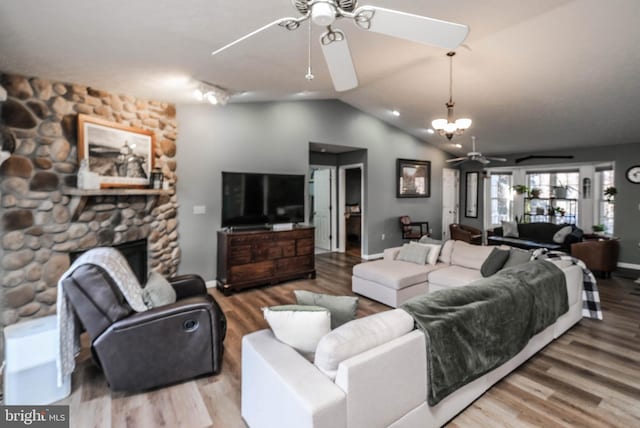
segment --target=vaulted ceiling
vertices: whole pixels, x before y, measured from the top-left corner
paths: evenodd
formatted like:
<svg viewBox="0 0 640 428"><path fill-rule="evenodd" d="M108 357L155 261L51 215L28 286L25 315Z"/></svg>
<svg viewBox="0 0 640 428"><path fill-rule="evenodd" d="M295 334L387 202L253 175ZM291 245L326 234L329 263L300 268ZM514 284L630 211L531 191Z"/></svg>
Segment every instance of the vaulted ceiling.
<svg viewBox="0 0 640 428"><path fill-rule="evenodd" d="M360 83L357 89L340 93L334 92L317 40L322 29L313 28L312 64L315 80L305 81L307 62L307 26L291 32L276 26L212 58L209 52L277 18L298 15L290 0L193 0L186 2L171 0L102 1L62 0L24 0L0 2L0 70L86 84L109 91L177 102L190 102L195 79L215 83L235 93L230 102L311 98L337 98L456 155L470 150L470 135L477 135L479 149L486 154L512 153L613 144L640 143L640 86L638 79L640 68L640 3L636 0L539 0L526 2L506 0L359 1L359 5L375 5L470 25L471 32L454 59L454 96L456 117L471 117L474 123L465 135L453 139L464 146L457 150L443 138L425 132L432 119L445 116L448 96L448 61L445 50L362 31L344 19L335 25L346 33ZM398 109L400 117L391 116L391 109Z"/></svg>

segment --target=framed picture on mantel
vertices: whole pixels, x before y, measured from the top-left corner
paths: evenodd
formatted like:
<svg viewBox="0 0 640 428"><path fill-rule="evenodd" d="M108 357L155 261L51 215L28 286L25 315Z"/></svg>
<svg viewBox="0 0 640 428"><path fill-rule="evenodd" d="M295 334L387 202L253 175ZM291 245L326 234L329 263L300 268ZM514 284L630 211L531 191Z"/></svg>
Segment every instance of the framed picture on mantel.
<svg viewBox="0 0 640 428"><path fill-rule="evenodd" d="M397 159L397 198L423 198L430 197L430 161L402 159Z"/></svg>
<svg viewBox="0 0 640 428"><path fill-rule="evenodd" d="M79 113L78 120L78 152L80 165L85 160L89 171L98 175L101 188L125 187L134 188L141 188L148 187L150 182L150 174L153 167L154 159L153 152L155 136L154 132L127 126Z"/></svg>

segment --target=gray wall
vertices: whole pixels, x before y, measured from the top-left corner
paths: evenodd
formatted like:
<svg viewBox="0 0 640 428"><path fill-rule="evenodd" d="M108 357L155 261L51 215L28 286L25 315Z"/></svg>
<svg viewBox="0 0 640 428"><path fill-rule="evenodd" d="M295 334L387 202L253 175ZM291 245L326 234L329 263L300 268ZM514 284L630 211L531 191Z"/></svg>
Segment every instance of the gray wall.
<svg viewBox="0 0 640 428"><path fill-rule="evenodd" d="M442 170L448 154L337 100L289 102L232 104L222 107L215 107L202 104L178 105L177 114L179 123L178 150L178 171L179 233L182 252L181 273L196 272L209 280L215 278L216 250L217 243L216 232L220 227L221 196L221 170L237 171L308 174L310 141L366 149L364 208L366 212L364 244L365 254L380 254L384 249L401 243L398 221L398 217L405 214L417 219L429 221L435 236L441 236ZM421 159L430 160L432 169L431 198L395 199L396 158ZM206 215L193 215L193 205L206 205ZM351 155L345 154L345 164Z"/></svg>
<svg viewBox="0 0 640 428"><path fill-rule="evenodd" d="M508 166L551 165L561 163L584 162L615 162L615 185L618 191L615 201L615 235L620 237L621 251L619 262L640 264L640 248L638 244L640 240L640 184L631 184L624 175L629 167L640 164L640 142L635 144L613 145L588 148L571 149L511 155L507 155L508 161L503 163L494 162L489 166ZM564 159L558 160L549 159L531 160L516 164L515 159L529 155L573 155L574 159L568 160ZM461 223L483 228L483 202L481 197L479 201L479 219L468 219L461 215ZM476 163L466 163L461 166L461 190L464 189L464 172L469 171L479 171L483 169ZM464 192L461 191L461 209L464 209ZM483 194L484 181L481 177L480 195Z"/></svg>

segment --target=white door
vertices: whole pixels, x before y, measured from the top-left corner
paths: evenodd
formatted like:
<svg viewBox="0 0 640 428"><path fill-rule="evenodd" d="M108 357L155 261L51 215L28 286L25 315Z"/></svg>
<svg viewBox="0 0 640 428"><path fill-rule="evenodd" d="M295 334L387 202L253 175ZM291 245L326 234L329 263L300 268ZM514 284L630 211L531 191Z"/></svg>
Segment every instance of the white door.
<svg viewBox="0 0 640 428"><path fill-rule="evenodd" d="M331 250L331 169L323 169L314 171L314 192L313 221L315 229L315 244L317 248L329 251Z"/></svg>
<svg viewBox="0 0 640 428"><path fill-rule="evenodd" d="M454 169L444 168L443 171L443 201L442 224L442 239L446 240L450 239L449 225L453 223L459 223L459 217L458 213L459 207L459 171Z"/></svg>

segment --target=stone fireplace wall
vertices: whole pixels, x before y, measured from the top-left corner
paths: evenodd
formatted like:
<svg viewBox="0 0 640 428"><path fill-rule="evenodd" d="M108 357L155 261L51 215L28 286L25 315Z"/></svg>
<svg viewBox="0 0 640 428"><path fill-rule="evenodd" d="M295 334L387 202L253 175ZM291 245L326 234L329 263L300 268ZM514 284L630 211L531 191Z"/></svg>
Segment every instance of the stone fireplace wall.
<svg viewBox="0 0 640 428"><path fill-rule="evenodd" d="M156 101L149 101L125 95L116 95L85 86L0 73L0 85L7 91L8 99L0 104L0 125L11 132L16 140L16 151L0 168L0 215L2 226L0 237L0 270L3 296L2 325L8 325L26 319L55 313L58 279L69 266L69 253L141 239L148 239L149 268L170 277L176 273L180 258L177 230L177 200L173 190L159 196L91 196L77 218L73 218L74 197L65 193L65 186L75 187L78 165L77 142L77 114L83 113L126 125L153 131L155 135L155 165L161 168L171 188L175 189L177 123L174 105Z"/></svg>

